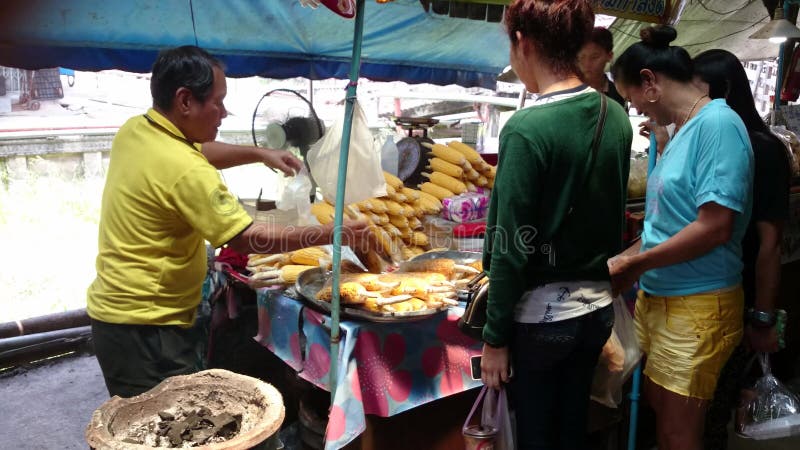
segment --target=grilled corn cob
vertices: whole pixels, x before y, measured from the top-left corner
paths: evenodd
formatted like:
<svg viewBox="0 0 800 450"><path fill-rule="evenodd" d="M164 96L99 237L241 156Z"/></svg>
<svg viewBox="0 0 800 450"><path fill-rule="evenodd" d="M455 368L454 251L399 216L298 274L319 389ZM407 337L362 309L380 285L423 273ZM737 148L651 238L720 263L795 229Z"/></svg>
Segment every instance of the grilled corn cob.
<svg viewBox="0 0 800 450"><path fill-rule="evenodd" d="M466 185L462 182L452 177L440 172L434 172L430 174L422 172L422 176L429 178L431 182L452 192L458 194L463 193L467 191Z"/></svg>
<svg viewBox="0 0 800 450"><path fill-rule="evenodd" d="M425 247L429 245L429 241L427 235L421 232L416 231L412 233L411 244L419 247Z"/></svg>
<svg viewBox="0 0 800 450"><path fill-rule="evenodd" d="M433 171L437 171L458 179L462 178L464 175L464 171L462 168L437 157L430 160L430 164L428 167Z"/></svg>
<svg viewBox="0 0 800 450"><path fill-rule="evenodd" d="M436 184L429 182L425 182L420 185L421 191L429 194L435 197L439 200L455 196L456 194L451 191ZM440 207L441 209L441 203L439 203Z"/></svg>
<svg viewBox="0 0 800 450"><path fill-rule="evenodd" d="M302 265L317 266L324 265L324 262L330 260L331 256L320 247L310 247L294 251L290 254L290 259L293 264Z"/></svg>
<svg viewBox="0 0 800 450"><path fill-rule="evenodd" d="M396 190L400 190L403 186L403 181L394 175L385 171L383 171L384 178L388 186L389 185Z"/></svg>
<svg viewBox="0 0 800 450"><path fill-rule="evenodd" d="M277 269L268 271L258 272L252 275L250 279L252 283L259 285L288 284L295 283L300 275L305 271L316 267L317 266L301 265L285 265Z"/></svg>
<svg viewBox="0 0 800 450"><path fill-rule="evenodd" d="M406 228L408 227L408 220L405 216L399 215L391 215L390 213L389 217L390 223L399 229Z"/></svg>
<svg viewBox="0 0 800 450"><path fill-rule="evenodd" d="M468 162L473 165L480 165L484 160L476 150L468 145L461 142L455 141L451 141L446 144L450 147L454 149L463 155Z"/></svg>
<svg viewBox="0 0 800 450"><path fill-rule="evenodd" d="M407 201L415 201L419 199L420 195L419 191L407 187L403 187L401 191L400 192L407 197Z"/></svg>
<svg viewBox="0 0 800 450"><path fill-rule="evenodd" d="M404 210L403 206L399 203L395 201L391 200L383 201L387 207L387 211L389 215L400 216L404 214Z"/></svg>
<svg viewBox="0 0 800 450"><path fill-rule="evenodd" d="M318 202L311 205L311 210L312 214L316 217L319 222L324 225L334 221L334 215L335 211L333 206L326 202Z"/></svg>
<svg viewBox="0 0 800 450"><path fill-rule="evenodd" d="M445 145L439 144L428 145L424 144L422 145L429 146L433 155L445 161L460 167L464 168L471 167L462 153Z"/></svg>

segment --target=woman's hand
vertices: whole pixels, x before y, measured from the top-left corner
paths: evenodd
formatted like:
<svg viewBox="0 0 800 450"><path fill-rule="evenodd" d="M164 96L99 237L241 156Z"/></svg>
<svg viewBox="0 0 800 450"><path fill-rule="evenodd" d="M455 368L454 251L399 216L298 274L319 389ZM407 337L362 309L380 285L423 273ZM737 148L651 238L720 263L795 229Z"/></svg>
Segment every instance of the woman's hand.
<svg viewBox="0 0 800 450"><path fill-rule="evenodd" d="M766 328L757 328L750 325L745 326L745 341L747 346L751 349L756 352L773 353L779 351L778 337L776 327L774 326Z"/></svg>
<svg viewBox="0 0 800 450"><path fill-rule="evenodd" d="M508 382L509 376L509 350L507 346L495 348L484 343L481 361L481 378L483 383L490 388L499 389L502 383Z"/></svg>
<svg viewBox="0 0 800 450"><path fill-rule="evenodd" d="M640 135L649 139L651 131L655 133L657 149L657 151L660 155L663 151L670 138L668 131L666 127L657 125L654 121L647 119L649 120L644 121L639 124L639 133Z"/></svg>
<svg viewBox="0 0 800 450"><path fill-rule="evenodd" d="M636 255L629 255L621 254L608 260L607 263L609 269L609 273L611 277L612 293L615 296L630 289L633 285L640 277L644 271L639 266Z"/></svg>
<svg viewBox="0 0 800 450"><path fill-rule="evenodd" d="M274 169L282 171L287 176L295 176L304 166L302 161L287 151L271 149L263 149L262 163Z"/></svg>

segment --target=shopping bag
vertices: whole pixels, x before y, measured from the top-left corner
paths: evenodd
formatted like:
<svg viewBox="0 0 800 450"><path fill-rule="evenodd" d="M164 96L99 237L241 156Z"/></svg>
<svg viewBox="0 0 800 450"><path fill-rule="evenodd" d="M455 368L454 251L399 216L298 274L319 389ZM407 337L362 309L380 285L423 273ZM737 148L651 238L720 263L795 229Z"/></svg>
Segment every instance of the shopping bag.
<svg viewBox="0 0 800 450"><path fill-rule="evenodd" d="M800 399L771 374L768 354L762 352L758 357L764 374L755 384L752 389L743 391L743 400L737 410L736 419L736 430L743 436L758 440L779 438L800 435Z"/></svg>
<svg viewBox="0 0 800 450"><path fill-rule="evenodd" d="M634 320L629 311L622 296L616 296L613 301L615 321L611 334L602 351L595 370L592 384L591 399L610 408L615 408L622 402L622 387L641 358L641 352L635 330Z"/></svg>
<svg viewBox="0 0 800 450"><path fill-rule="evenodd" d="M315 224L316 220L312 220L311 207L311 194L312 184L304 167L296 176L290 178L288 183L284 184L283 190L279 198L276 202L277 209L284 211L289 211L296 210L298 218L296 225L303 226Z"/></svg>
<svg viewBox="0 0 800 450"><path fill-rule="evenodd" d="M495 390L484 386L478 396L462 428L466 450L488 449L499 450L514 450L514 430L507 400L505 389ZM481 419L480 424L471 424L476 411L482 402Z"/></svg>
<svg viewBox="0 0 800 450"><path fill-rule="evenodd" d="M386 184L382 173L380 148L376 146L363 111L357 101L354 106L345 190L345 204L351 204L371 198L386 196ZM324 198L334 204L336 197L339 161L343 129L343 119L338 119L319 141L312 146L306 157L313 177L320 189Z"/></svg>

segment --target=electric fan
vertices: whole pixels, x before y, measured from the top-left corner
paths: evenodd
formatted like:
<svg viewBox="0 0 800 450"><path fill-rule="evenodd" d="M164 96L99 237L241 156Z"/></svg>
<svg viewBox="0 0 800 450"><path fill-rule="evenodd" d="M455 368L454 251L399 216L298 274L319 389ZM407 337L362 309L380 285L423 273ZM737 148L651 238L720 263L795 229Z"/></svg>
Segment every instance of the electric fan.
<svg viewBox="0 0 800 450"><path fill-rule="evenodd" d="M253 141L255 146L283 150L295 150L304 160L311 146L321 138L325 131L324 123L319 119L311 102L298 92L290 89L274 89L263 95L254 109L251 127ZM266 98L270 99L264 104L264 108L260 107Z"/></svg>

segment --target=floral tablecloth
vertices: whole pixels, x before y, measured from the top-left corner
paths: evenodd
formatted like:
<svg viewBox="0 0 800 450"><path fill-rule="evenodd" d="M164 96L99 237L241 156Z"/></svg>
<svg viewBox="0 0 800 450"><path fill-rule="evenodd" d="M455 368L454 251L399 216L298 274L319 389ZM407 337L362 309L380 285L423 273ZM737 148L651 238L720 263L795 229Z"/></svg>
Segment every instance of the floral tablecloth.
<svg viewBox="0 0 800 450"><path fill-rule="evenodd" d="M481 353L481 344L458 331L456 323L462 311L452 309L421 321L400 323L379 323L345 320L340 323L341 337L338 383L326 433L325 450L340 449L365 430L367 414L388 417L440 398L479 386L481 382L472 380L470 374L470 357ZM330 363L330 317L309 308L299 301L285 296L279 291L260 289L258 293L259 334L254 338L292 367L302 378L330 392L328 381Z"/></svg>

